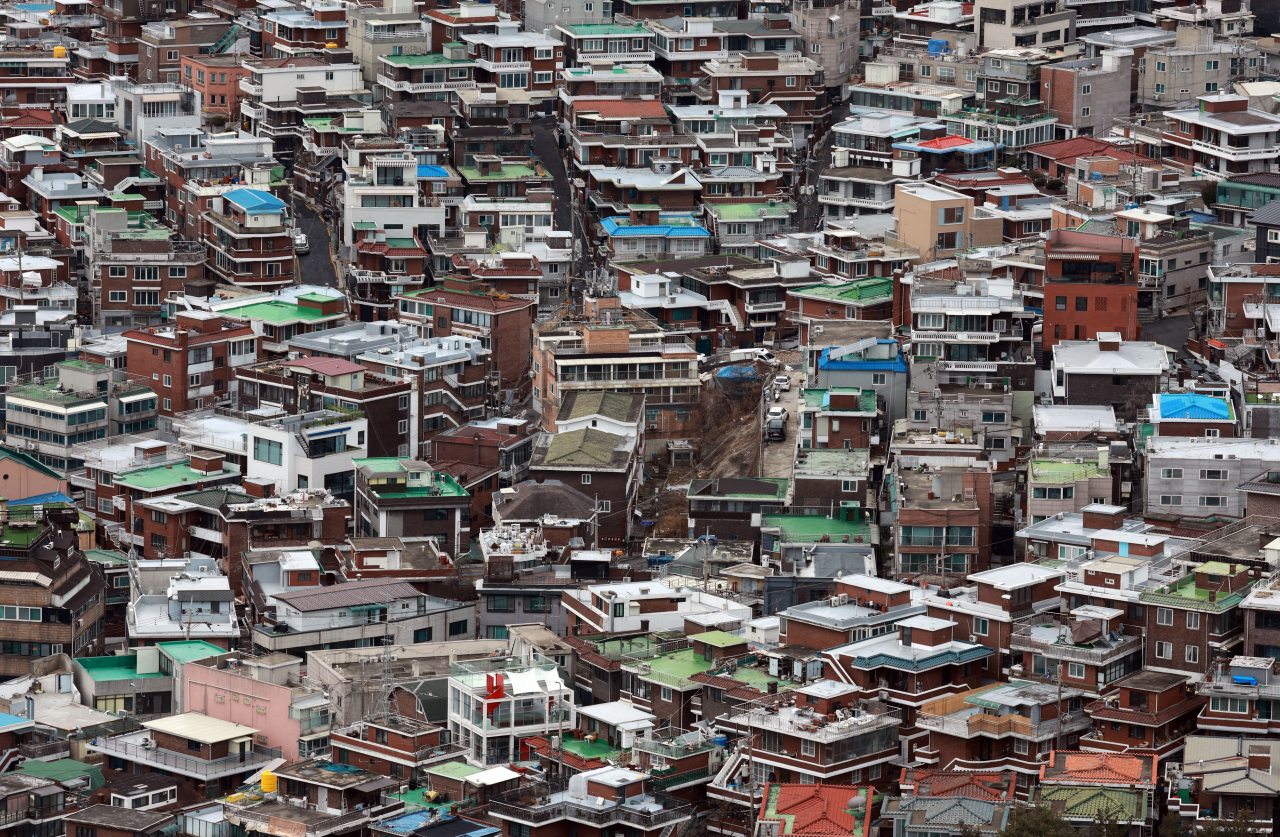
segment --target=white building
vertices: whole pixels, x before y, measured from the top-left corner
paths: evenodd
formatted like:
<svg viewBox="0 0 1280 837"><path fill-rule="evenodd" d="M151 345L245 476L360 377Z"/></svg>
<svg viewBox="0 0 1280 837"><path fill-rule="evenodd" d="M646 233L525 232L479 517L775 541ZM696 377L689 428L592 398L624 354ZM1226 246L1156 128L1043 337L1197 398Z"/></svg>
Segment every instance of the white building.
<svg viewBox="0 0 1280 837"><path fill-rule="evenodd" d="M507 764L520 758L520 740L535 736L555 735L574 726L573 686L564 682L554 660L535 653L527 656L452 663L449 681L448 722L453 741L467 748L467 761L474 766L483 767Z"/></svg>
<svg viewBox="0 0 1280 837"><path fill-rule="evenodd" d="M344 201L342 242L349 256L355 244L357 226L371 224L391 235L401 230L404 238L410 238L422 228L432 228L436 234L442 233L446 220L446 208L441 201L431 201L419 195L418 162L410 152L391 152L384 155L365 158L360 169L352 172L343 190ZM353 166L358 160L361 152L354 148L351 152ZM441 189L445 188L444 181L437 181Z"/></svg>
<svg viewBox="0 0 1280 837"><path fill-rule="evenodd" d="M562 598L571 617L578 617L584 632L599 632L610 633L646 630L655 632L683 630L685 616L692 614L719 610L746 621L752 617L751 608L701 591L672 588L658 581L596 585L563 591ZM648 600L664 600L676 602L676 610L644 613L642 602Z"/></svg>

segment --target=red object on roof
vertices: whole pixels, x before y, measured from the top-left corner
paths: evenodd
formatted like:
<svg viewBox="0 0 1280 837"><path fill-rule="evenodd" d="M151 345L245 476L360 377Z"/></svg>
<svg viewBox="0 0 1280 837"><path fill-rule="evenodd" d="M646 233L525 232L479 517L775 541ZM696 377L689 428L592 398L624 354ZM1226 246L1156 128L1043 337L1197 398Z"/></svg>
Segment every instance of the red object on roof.
<svg viewBox="0 0 1280 837"><path fill-rule="evenodd" d="M1077 137L1066 140L1054 141L1028 147L1027 151L1066 165L1074 164L1077 158L1091 156L1106 156L1123 155L1122 159L1126 162L1131 162L1134 158L1133 151L1127 147L1115 145L1093 137ZM1144 164L1160 164L1160 161L1138 154L1137 161Z"/></svg>
<svg viewBox="0 0 1280 837"><path fill-rule="evenodd" d="M575 110L579 113L587 113L598 112L603 118L660 118L668 116L665 107L659 100L635 100L631 101L617 100L583 102L581 106L575 106Z"/></svg>
<svg viewBox="0 0 1280 837"><path fill-rule="evenodd" d="M911 770L903 769L904 784L907 774L911 772L910 783L914 786L917 796L940 797L959 797L996 802L1012 799L1014 783L1007 774L993 773L970 773L955 771L930 771L926 769Z"/></svg>
<svg viewBox="0 0 1280 837"><path fill-rule="evenodd" d="M1210 339L1207 344L1211 347L1219 349L1226 349L1228 345L1216 339Z"/></svg>
<svg viewBox="0 0 1280 837"><path fill-rule="evenodd" d="M874 789L849 785L772 784L765 789L759 819L781 819L784 815L793 817L788 833L794 837L802 835L829 835L833 837L847 837L857 831L858 821L848 810L851 799L861 793L867 796L861 833L868 834L873 806L869 803ZM771 815L765 812L770 806L771 790L774 786L779 790Z"/></svg>
<svg viewBox="0 0 1280 837"><path fill-rule="evenodd" d="M1113 785L1154 785L1154 778L1143 779L1145 763L1149 760L1151 768L1150 777L1155 777L1158 757L1154 755L1139 756L1056 751L1048 764L1042 765L1040 779L1044 783L1048 769L1056 764L1059 752L1065 756L1063 767L1052 777L1052 781L1075 784L1086 783Z"/></svg>
<svg viewBox="0 0 1280 837"><path fill-rule="evenodd" d="M365 367L341 358L307 357L284 361L280 364L284 366L304 368L324 375L333 376L365 371Z"/></svg>
<svg viewBox="0 0 1280 837"><path fill-rule="evenodd" d="M935 149L942 149L953 148L965 145L969 145L972 141L968 138L957 135L948 135L919 143L920 147Z"/></svg>

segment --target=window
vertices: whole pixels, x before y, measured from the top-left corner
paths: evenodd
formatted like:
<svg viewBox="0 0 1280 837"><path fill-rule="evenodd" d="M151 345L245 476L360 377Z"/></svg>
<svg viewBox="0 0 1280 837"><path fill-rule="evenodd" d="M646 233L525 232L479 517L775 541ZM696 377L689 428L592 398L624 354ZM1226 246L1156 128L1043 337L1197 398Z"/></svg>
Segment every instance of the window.
<svg viewBox="0 0 1280 837"><path fill-rule="evenodd" d="M1198 646L1189 643L1184 650L1184 658L1186 663L1198 663Z"/></svg>
<svg viewBox="0 0 1280 837"><path fill-rule="evenodd" d="M1081 86L1081 93L1085 95L1089 94L1091 91L1091 85L1087 84Z"/></svg>
<svg viewBox="0 0 1280 837"><path fill-rule="evenodd" d="M1155 653L1156 657L1162 659L1172 659L1172 644L1168 642L1157 642Z"/></svg>
<svg viewBox="0 0 1280 837"><path fill-rule="evenodd" d="M1056 310L1065 311L1067 304L1067 297L1063 296L1056 296L1055 307Z"/></svg>
<svg viewBox="0 0 1280 837"><path fill-rule="evenodd" d="M1180 506L1182 503L1182 495L1160 495L1160 505L1173 506Z"/></svg>
<svg viewBox="0 0 1280 837"><path fill-rule="evenodd" d="M983 423L994 423L1001 424L1005 422L1007 418L1007 414L1003 412L990 412L984 411L982 414L982 419Z"/></svg>
<svg viewBox="0 0 1280 837"><path fill-rule="evenodd" d="M592 475L588 473L581 474L581 484L586 485L591 483L591 479Z"/></svg>
<svg viewBox="0 0 1280 837"><path fill-rule="evenodd" d="M1201 496L1198 505L1202 507L1227 507L1227 496Z"/></svg>
<svg viewBox="0 0 1280 837"><path fill-rule="evenodd" d="M1200 469L1200 480L1206 480L1221 481L1229 479L1229 475L1228 471L1220 469Z"/></svg>
<svg viewBox="0 0 1280 837"><path fill-rule="evenodd" d="M873 373L873 378L872 382L873 386L881 386L887 384L887 373Z"/></svg>
<svg viewBox="0 0 1280 837"><path fill-rule="evenodd" d="M1028 755L1029 751L1029 743L1026 739L1016 738L1014 741L1014 752L1018 755Z"/></svg>
<svg viewBox="0 0 1280 837"><path fill-rule="evenodd" d="M255 437L254 440L254 458L256 460L276 465L282 465L282 447L281 443L276 441Z"/></svg>
<svg viewBox="0 0 1280 837"><path fill-rule="evenodd" d="M789 76L785 78L785 86L790 87L796 87L796 76Z"/></svg>
<svg viewBox="0 0 1280 837"><path fill-rule="evenodd" d="M1244 714L1249 714L1249 701L1245 699L1211 697L1210 702L1211 711Z"/></svg>
<svg viewBox="0 0 1280 837"><path fill-rule="evenodd" d="M945 225L960 224L964 223L964 207L949 207L939 209L939 223Z"/></svg>
<svg viewBox="0 0 1280 837"><path fill-rule="evenodd" d="M1079 312L1084 312L1088 310L1087 297L1075 297L1075 310Z"/></svg>
<svg viewBox="0 0 1280 837"><path fill-rule="evenodd" d="M1170 608L1157 608L1157 625L1172 626L1173 624L1173 610Z"/></svg>
<svg viewBox="0 0 1280 837"><path fill-rule="evenodd" d="M989 619L975 617L973 620L973 634L981 636L988 636L989 632Z"/></svg>
<svg viewBox="0 0 1280 837"><path fill-rule="evenodd" d="M672 692L671 688L667 687L662 687L660 694L661 700L668 702L672 702Z"/></svg>
<svg viewBox="0 0 1280 837"><path fill-rule="evenodd" d="M1072 662L1068 664L1068 677L1072 679L1082 680L1085 676L1085 664Z"/></svg>
<svg viewBox="0 0 1280 837"><path fill-rule="evenodd" d="M1090 107L1082 107L1081 112L1081 117L1088 117L1090 114Z"/></svg>
<svg viewBox="0 0 1280 837"><path fill-rule="evenodd" d="M1183 479L1183 469L1179 468L1165 468L1160 471L1162 479Z"/></svg>
<svg viewBox="0 0 1280 837"><path fill-rule="evenodd" d="M928 415L926 410L913 410L913 421L920 422L928 421Z"/></svg>
<svg viewBox="0 0 1280 837"><path fill-rule="evenodd" d="M465 619L453 622L450 622L448 626L448 634L450 637L466 635L467 631L468 620Z"/></svg>

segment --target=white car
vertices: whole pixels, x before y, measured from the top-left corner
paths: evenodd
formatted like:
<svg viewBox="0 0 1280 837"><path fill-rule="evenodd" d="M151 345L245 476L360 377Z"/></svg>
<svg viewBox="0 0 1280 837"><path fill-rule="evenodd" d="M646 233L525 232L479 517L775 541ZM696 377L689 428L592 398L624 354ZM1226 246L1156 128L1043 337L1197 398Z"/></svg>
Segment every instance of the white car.
<svg viewBox="0 0 1280 837"><path fill-rule="evenodd" d="M774 384L775 389L782 391L789 391L791 388L791 381L788 375L780 375L775 377L773 384Z"/></svg>
<svg viewBox="0 0 1280 837"><path fill-rule="evenodd" d="M307 236L301 232L297 232L293 239L295 254L301 256L309 253L309 244Z"/></svg>
<svg viewBox="0 0 1280 837"><path fill-rule="evenodd" d="M777 419L785 421L789 418L789 413L786 408L780 406L776 406L770 408L767 412L766 421Z"/></svg>

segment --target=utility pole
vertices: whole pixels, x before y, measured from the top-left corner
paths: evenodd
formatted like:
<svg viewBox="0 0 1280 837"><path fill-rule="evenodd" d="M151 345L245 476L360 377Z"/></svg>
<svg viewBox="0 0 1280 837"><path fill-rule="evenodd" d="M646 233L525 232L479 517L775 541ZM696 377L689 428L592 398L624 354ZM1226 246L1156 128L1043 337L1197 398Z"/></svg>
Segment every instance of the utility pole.
<svg viewBox="0 0 1280 837"><path fill-rule="evenodd" d="M1062 734L1063 719L1062 708L1062 683L1063 665L1061 661L1056 664L1057 696L1057 726L1055 736L1055 750L1062 750L1062 742L1061 738Z"/></svg>

